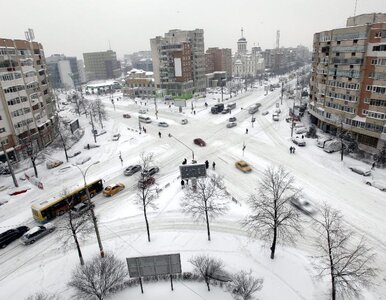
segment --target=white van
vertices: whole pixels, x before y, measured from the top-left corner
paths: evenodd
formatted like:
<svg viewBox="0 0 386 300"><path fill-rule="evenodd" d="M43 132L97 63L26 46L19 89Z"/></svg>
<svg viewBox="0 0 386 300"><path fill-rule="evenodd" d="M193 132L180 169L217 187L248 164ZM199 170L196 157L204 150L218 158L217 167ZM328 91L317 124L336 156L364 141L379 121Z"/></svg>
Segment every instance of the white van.
<svg viewBox="0 0 386 300"><path fill-rule="evenodd" d="M325 143L324 146L323 150L328 153L331 153L336 152L341 150L342 146L342 145L341 141L337 140L332 140Z"/></svg>
<svg viewBox="0 0 386 300"><path fill-rule="evenodd" d="M138 117L140 118L138 118L140 122L145 123L151 123L152 121L150 117L140 116Z"/></svg>
<svg viewBox="0 0 386 300"><path fill-rule="evenodd" d="M322 138L318 138L317 142L317 146L321 148L324 148L326 143L332 140L332 138L328 137L320 137Z"/></svg>
<svg viewBox="0 0 386 300"><path fill-rule="evenodd" d="M231 103L227 105L227 108L231 109L235 109L236 107L236 103Z"/></svg>

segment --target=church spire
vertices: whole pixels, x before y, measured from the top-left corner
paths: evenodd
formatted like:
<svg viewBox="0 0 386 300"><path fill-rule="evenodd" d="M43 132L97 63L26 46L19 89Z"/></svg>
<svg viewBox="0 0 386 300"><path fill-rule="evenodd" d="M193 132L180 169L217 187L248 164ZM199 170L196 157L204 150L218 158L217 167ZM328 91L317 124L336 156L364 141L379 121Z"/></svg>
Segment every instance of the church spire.
<svg viewBox="0 0 386 300"><path fill-rule="evenodd" d="M241 36L243 39L243 27L241 27Z"/></svg>

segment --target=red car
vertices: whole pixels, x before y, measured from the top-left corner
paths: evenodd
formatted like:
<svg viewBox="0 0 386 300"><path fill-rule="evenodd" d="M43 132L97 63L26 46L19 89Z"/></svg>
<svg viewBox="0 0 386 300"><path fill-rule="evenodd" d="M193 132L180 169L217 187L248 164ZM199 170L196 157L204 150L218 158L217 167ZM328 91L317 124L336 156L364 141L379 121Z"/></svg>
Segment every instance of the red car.
<svg viewBox="0 0 386 300"><path fill-rule="evenodd" d="M204 141L200 138L196 138L195 140L194 138L194 142L193 140L194 144L195 144L201 147L207 146L206 145L205 141Z"/></svg>
<svg viewBox="0 0 386 300"><path fill-rule="evenodd" d="M149 186L155 183L155 181L154 177L145 177L147 178L140 179L138 183L138 188L140 189L144 189Z"/></svg>

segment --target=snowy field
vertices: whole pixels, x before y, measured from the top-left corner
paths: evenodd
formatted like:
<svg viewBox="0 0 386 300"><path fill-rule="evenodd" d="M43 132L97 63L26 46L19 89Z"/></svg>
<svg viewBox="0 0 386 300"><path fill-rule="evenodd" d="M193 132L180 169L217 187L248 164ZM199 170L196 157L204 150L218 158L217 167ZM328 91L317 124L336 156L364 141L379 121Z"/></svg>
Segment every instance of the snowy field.
<svg viewBox="0 0 386 300"><path fill-rule="evenodd" d="M99 195L93 198L105 251L113 253L121 259L134 256L174 253L181 253L182 271L192 271L192 266L188 261L192 255L207 254L223 260L227 272L250 270L255 277L264 278L264 288L255 295L265 300L328 299L329 287L328 279L317 279L312 257L317 254L313 243L316 235L309 216L302 215L304 234L293 247L278 245L276 260L269 259L269 251L260 241L250 238L239 223L248 213L247 200L250 194L255 192L264 169L272 165L282 165L294 176L296 185L302 188L304 194L317 208L325 202L342 212L346 225L360 236L365 236L377 255L377 262L380 272L372 289L363 291L363 299L386 299L386 193L364 183L364 177L350 171L349 166L357 165L370 169L371 166L347 157L341 162L339 153L328 154L316 146L316 140L305 138L307 147L296 147L296 154L289 154L289 147L294 145L290 138L290 124L285 121L292 102L284 97L279 123L272 120L272 114L280 100L279 88L265 96L263 87L257 87L224 102L236 102L237 106L230 115L212 115L209 108L221 100L220 94L207 94L207 98L190 101L180 114L175 106L159 100L157 104L159 113L156 121L154 101L123 99L120 93L114 94L115 108L111 103L110 96L100 96L106 108L108 118L104 123L105 134L97 137L98 148L88 150L83 147L89 143L94 143L89 122L82 116L79 123L85 130L85 136L70 149L70 153L82 151L67 164L62 150L48 151L45 157L65 161L61 166L48 170L43 163L38 165L39 179L44 183L44 191L25 181L19 180L20 188L14 188L10 177L0 177L0 198L9 202L0 207L0 231L23 225L31 227L35 225L30 209L31 205L60 195L65 189L70 190L83 185L83 179L78 169L72 166L76 161L90 157L90 161L79 167L83 169L96 162L87 173L87 182L101 178L105 185L122 182L127 188L109 199ZM66 285L73 269L79 262L75 248L63 248L56 233L52 233L30 246L25 246L16 241L0 251L0 299L22 299L38 291L61 293L67 300L74 292ZM209 160L216 163L216 173L224 177L226 188L235 201L230 201L230 211L225 215L211 223L212 241L208 242L204 224L195 222L181 212L180 201L183 195L180 184L178 167L185 158L191 159L191 151L174 139L168 137L168 132L194 150L194 154L199 163ZM138 176L123 176L124 167L138 163L141 152L152 152L160 171L156 176L156 185L162 190L157 201L158 209L149 211L149 218L152 241L148 244L142 211L135 203ZM203 283L182 281L175 283L175 291L171 292L169 282L145 283L143 296L138 286L109 297L114 300L133 299L231 299L230 294L217 286L209 293ZM81 240L82 251L86 260L99 252L94 233ZM139 109L145 109L154 122L145 125L147 134L138 132ZM246 107L258 102L262 104L253 127ZM235 168L234 163L242 158L252 166L252 172L246 175ZM373 179L386 182L386 170L375 169L372 173ZM237 117L237 127L225 128L229 117ZM198 137L207 142L206 148L193 145L193 139ZM77 118L67 105L61 114L73 119ZM12 191L28 188L26 193L15 196L9 196ZM170 124L167 128L157 127L159 120ZM118 132L121 136L118 141L113 141L112 136ZM188 124L180 125L180 119L188 118ZM24 171L20 170L16 178L23 177ZM123 118L123 113L129 113L131 118ZM93 102L97 96L87 96ZM264 116L260 113L266 110L270 113ZM97 130L101 130L100 125L96 122ZM121 153L123 166L119 158ZM244 155L242 149L246 145Z"/></svg>

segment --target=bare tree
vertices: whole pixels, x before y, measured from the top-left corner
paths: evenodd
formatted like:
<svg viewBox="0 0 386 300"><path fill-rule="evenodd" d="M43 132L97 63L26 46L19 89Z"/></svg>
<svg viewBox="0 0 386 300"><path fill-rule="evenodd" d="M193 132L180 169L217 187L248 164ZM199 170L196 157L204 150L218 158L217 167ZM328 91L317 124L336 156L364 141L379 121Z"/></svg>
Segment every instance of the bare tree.
<svg viewBox="0 0 386 300"><path fill-rule="evenodd" d="M191 187L187 186L187 189L181 203L182 210L185 214L189 214L196 220L205 220L207 227L208 240L211 241L210 228L210 220L214 220L218 216L225 214L228 209L228 202L226 198L222 177L215 174L197 179L196 187Z"/></svg>
<svg viewBox="0 0 386 300"><path fill-rule="evenodd" d="M79 242L81 238L86 236L92 232L93 232L93 224L89 209L83 213L79 215L74 214L74 212L70 208L66 214L61 218L60 218L58 226L59 230L58 239L64 248L73 247L73 244L75 244L77 250L81 265L84 265L84 261L82 253ZM73 207L72 202L68 201L67 204L69 208Z"/></svg>
<svg viewBox="0 0 386 300"><path fill-rule="evenodd" d="M192 257L189 261L195 268L194 270L198 275L202 277L206 284L208 289L209 292L210 290L210 281L214 276L217 273L221 272L223 269L223 263L221 260L210 257L206 255L199 255Z"/></svg>
<svg viewBox="0 0 386 300"><path fill-rule="evenodd" d="M321 212L321 216L320 220L316 219L314 221L316 227L321 232L315 244L321 254L317 259L316 263L316 267L320 272L320 276L329 276L331 280L331 299L336 300L337 294L349 296L358 296L363 288L372 284L372 279L377 273L377 269L373 267L375 256L371 248L367 247L364 239L362 238L356 241L352 241L354 235L352 231L348 230L344 227L341 213L325 204Z"/></svg>
<svg viewBox="0 0 386 300"><path fill-rule="evenodd" d="M26 300L61 300L62 298L60 296L53 294L42 292L38 292L26 298Z"/></svg>
<svg viewBox="0 0 386 300"><path fill-rule="evenodd" d="M243 224L250 234L260 238L266 242L271 244L271 259L274 259L277 241L294 243L297 232L301 234L301 229L299 221L299 214L289 203L292 197L297 197L300 192L294 185L294 178L281 166L276 168L272 167L267 168L264 172L263 178L260 180L258 193L250 196L249 202L251 213L244 219Z"/></svg>
<svg viewBox="0 0 386 300"><path fill-rule="evenodd" d="M76 289L77 296L81 299L92 299L95 297L100 300L102 300L114 289L118 288L123 282L128 273L126 265L112 254L106 254L104 258L100 258L99 255L94 256L91 261L86 262L84 266L78 266L74 271L71 279L68 285Z"/></svg>
<svg viewBox="0 0 386 300"><path fill-rule="evenodd" d="M263 286L263 278L256 278L251 275L252 271L247 272L245 271L240 271L232 276L232 282L228 285L228 289L236 300L242 299L243 300L247 300L252 299L252 295L256 292L261 290Z"/></svg>
<svg viewBox="0 0 386 300"><path fill-rule="evenodd" d="M103 120L105 120L107 119L107 115L104 104L99 97L93 102L92 108L93 108L94 115L97 114L98 116L99 122L101 126L102 130L103 128Z"/></svg>
<svg viewBox="0 0 386 300"><path fill-rule="evenodd" d="M138 205L142 208L145 220L148 239L149 243L151 241L149 224L147 216L147 209L150 208L156 209L157 207L155 201L158 196L157 188L153 186L152 178L145 173L141 171L140 176L140 180L138 184L138 187L136 200ZM142 168L142 171L146 170L150 168L153 164L153 154L151 153L145 154L147 153L141 153L140 158L140 164Z"/></svg>

